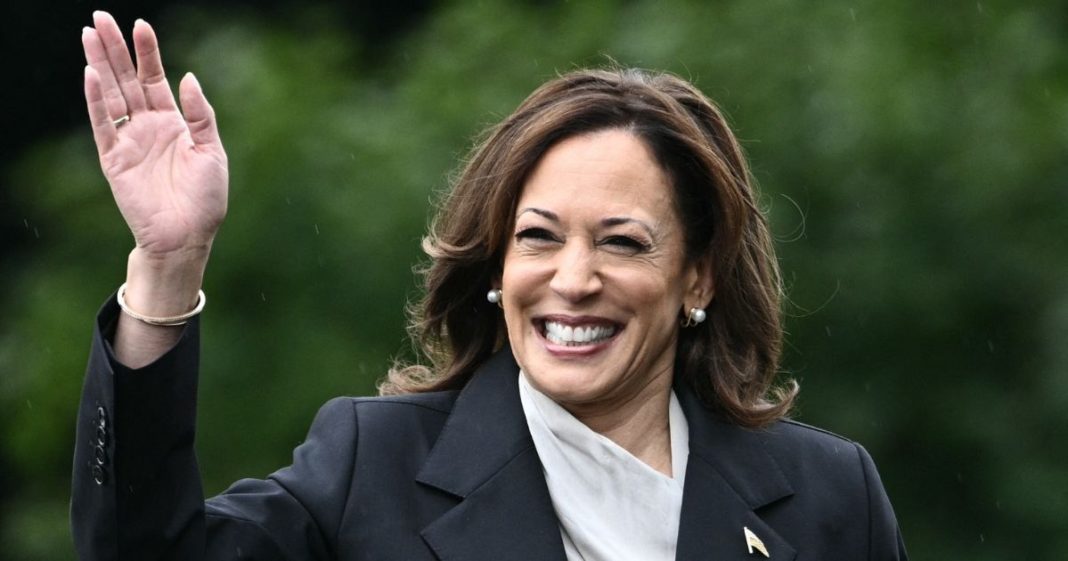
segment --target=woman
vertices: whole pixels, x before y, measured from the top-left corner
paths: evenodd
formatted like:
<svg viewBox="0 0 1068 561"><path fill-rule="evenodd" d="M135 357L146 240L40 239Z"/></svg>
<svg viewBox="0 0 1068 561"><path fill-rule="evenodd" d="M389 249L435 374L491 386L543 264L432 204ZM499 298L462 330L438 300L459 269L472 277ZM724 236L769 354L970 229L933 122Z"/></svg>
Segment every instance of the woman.
<svg viewBox="0 0 1068 561"><path fill-rule="evenodd" d="M100 314L85 385L76 444L72 510L76 546L82 559L811 559L905 559L896 522L870 457L855 443L785 419L798 388L793 384L771 391L780 350L779 279L764 219L758 211L742 151L716 108L690 84L672 76L625 70L572 72L540 87L477 146L438 214L424 247L433 259L415 328L434 366L394 370L383 385L384 398L335 398L323 407L290 466L262 480L242 480L205 503L193 451L199 314L206 298L199 289L213 238L226 210L227 164L210 105L191 74L179 84L180 113L167 85L153 30L141 20L133 28L136 70L114 19L99 11L82 36L88 62L84 87L102 166L137 244L129 259L126 282Z"/></svg>

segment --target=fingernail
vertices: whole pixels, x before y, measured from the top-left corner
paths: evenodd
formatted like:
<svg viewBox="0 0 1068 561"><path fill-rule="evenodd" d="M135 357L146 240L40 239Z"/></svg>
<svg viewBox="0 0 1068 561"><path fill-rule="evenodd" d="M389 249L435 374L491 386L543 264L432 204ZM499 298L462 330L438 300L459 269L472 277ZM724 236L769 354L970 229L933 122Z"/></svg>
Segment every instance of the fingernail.
<svg viewBox="0 0 1068 561"><path fill-rule="evenodd" d="M134 24L135 26L140 25L147 25L147 23L144 19L140 18L139 18L135 20Z"/></svg>
<svg viewBox="0 0 1068 561"><path fill-rule="evenodd" d="M90 33L92 30L92 28L88 26L84 26L82 31L83 35Z"/></svg>

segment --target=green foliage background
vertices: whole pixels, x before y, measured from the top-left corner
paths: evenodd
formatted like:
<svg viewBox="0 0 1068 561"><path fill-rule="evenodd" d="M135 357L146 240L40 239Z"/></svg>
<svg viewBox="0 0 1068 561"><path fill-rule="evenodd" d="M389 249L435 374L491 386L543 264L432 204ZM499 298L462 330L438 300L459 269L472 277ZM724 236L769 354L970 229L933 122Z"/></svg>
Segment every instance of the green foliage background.
<svg viewBox="0 0 1068 561"><path fill-rule="evenodd" d="M801 419L860 440L876 457L914 559L1068 559L1068 252L1063 241L1068 228L1068 11L1064 1L1033 5L1016 2L708 2L646 1L521 3L485 0L444 2L416 27L387 45L368 45L339 29L330 7L296 8L285 18L269 19L252 12L175 11L156 24L173 81L188 69L196 72L216 108L232 166L231 209L208 270L198 447L208 492L215 493L240 476L261 477L286 463L320 403L337 394L367 394L395 357L412 356L404 331L403 307L419 290L412 271L433 200L480 128L506 115L532 89L558 72L606 61L669 70L691 79L725 108L748 150L777 234L790 296L787 371L803 383ZM70 461L76 409L95 309L122 280L130 239L100 173L87 125L32 148L6 177L35 237L15 268L0 276L0 443L2 556L21 560L72 559L67 517Z"/></svg>

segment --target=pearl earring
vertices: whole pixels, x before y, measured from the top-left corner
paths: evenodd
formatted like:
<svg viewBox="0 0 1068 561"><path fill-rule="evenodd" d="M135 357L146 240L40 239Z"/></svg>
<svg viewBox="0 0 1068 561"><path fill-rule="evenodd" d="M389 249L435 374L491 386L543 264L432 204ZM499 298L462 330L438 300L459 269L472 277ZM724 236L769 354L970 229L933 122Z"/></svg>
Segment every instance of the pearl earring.
<svg viewBox="0 0 1068 561"><path fill-rule="evenodd" d="M497 304L501 308L502 293L502 289L492 289L487 292L486 298L489 303Z"/></svg>
<svg viewBox="0 0 1068 561"><path fill-rule="evenodd" d="M691 327L704 322L707 318L707 312L702 308L695 307L690 309L688 316L682 324L683 327Z"/></svg>

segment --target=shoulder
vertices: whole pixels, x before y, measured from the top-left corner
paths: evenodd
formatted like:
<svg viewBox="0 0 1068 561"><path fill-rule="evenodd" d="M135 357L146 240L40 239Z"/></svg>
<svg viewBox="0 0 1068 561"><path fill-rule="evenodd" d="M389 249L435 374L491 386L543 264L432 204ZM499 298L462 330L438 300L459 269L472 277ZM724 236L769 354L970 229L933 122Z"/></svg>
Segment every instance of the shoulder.
<svg viewBox="0 0 1068 561"><path fill-rule="evenodd" d="M797 489L803 489L825 500L835 497L842 500L870 506L870 501L885 502L885 493L873 460L863 446L852 440L829 431L793 420L781 420L761 432L764 447Z"/></svg>
<svg viewBox="0 0 1068 561"><path fill-rule="evenodd" d="M776 422L761 432L762 440L768 452L772 454L784 470L798 476L825 477L829 474L854 474L861 475L864 468L864 458L867 454L860 445L852 440L827 430L789 419Z"/></svg>
<svg viewBox="0 0 1068 561"><path fill-rule="evenodd" d="M327 432L334 435L351 434L355 445L364 449L371 447L380 451L401 447L409 450L413 447L425 450L432 446L452 410L458 391L449 391L375 397L336 397L324 404L316 416L312 432Z"/></svg>
<svg viewBox="0 0 1068 561"><path fill-rule="evenodd" d="M850 439L825 429L817 427L791 419L784 419L774 423L763 431L764 439L768 446L785 453L812 455L827 455L835 457L843 453L855 450L857 443Z"/></svg>
<svg viewBox="0 0 1068 561"><path fill-rule="evenodd" d="M418 393L398 395L369 397L344 397L335 399L349 402L353 407L363 411L374 411L386 415L407 415L432 414L448 415L451 411L459 391L443 391L439 392Z"/></svg>
<svg viewBox="0 0 1068 561"><path fill-rule="evenodd" d="M807 512L820 512L836 527L847 528L856 523L864 525L860 534L866 537L866 548L871 559L906 560L907 556L892 507L874 462L868 452L859 443L825 430L792 420L782 420L769 427L764 434L765 446L787 476L796 492L795 499L803 504Z"/></svg>
<svg viewBox="0 0 1068 561"><path fill-rule="evenodd" d="M319 414L334 414L339 411L350 410L350 414L369 415L373 417L386 417L432 415L448 415L451 411L458 392L454 391L445 391L400 395L365 397L342 396L333 398L326 402L321 408Z"/></svg>

